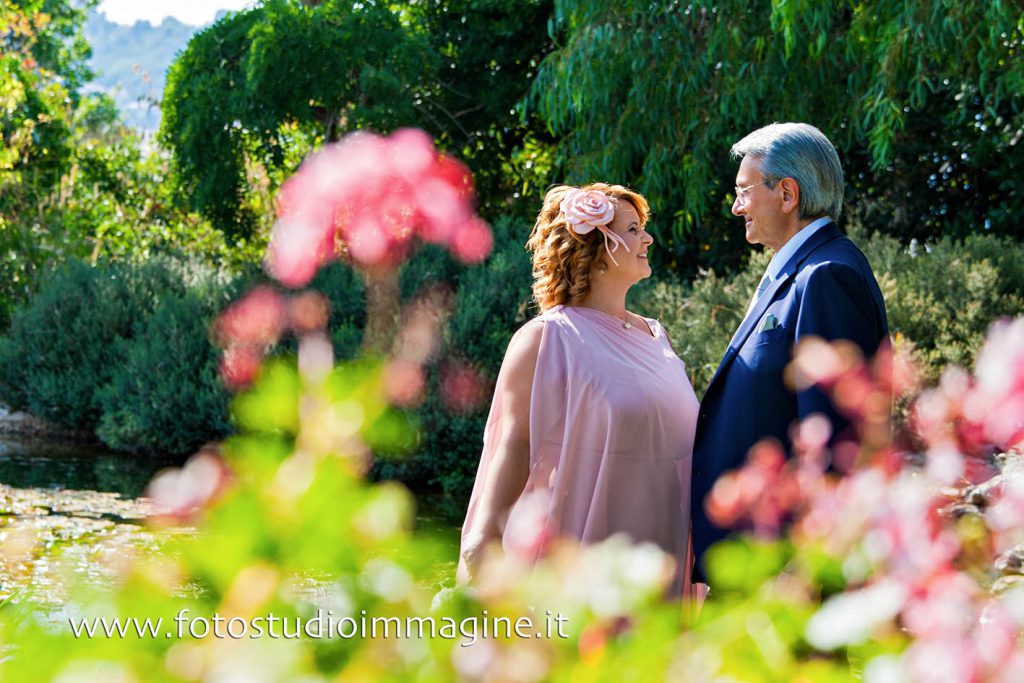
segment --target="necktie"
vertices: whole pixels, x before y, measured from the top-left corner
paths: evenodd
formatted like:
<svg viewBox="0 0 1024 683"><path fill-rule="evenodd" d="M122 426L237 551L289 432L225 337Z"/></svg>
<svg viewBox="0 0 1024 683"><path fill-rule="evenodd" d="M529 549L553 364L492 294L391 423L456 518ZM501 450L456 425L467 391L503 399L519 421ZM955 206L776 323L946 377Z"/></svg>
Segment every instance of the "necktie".
<svg viewBox="0 0 1024 683"><path fill-rule="evenodd" d="M745 315L748 315L757 302L767 289L771 283L771 279L767 272L765 273L758 286L749 304Z"/></svg>

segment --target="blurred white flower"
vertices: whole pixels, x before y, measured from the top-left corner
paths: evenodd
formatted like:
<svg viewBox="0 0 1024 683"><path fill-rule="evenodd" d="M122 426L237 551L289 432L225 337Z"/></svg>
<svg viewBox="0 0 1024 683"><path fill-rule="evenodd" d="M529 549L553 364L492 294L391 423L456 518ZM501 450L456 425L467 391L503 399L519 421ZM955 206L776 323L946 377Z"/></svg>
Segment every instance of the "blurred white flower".
<svg viewBox="0 0 1024 683"><path fill-rule="evenodd" d="M906 594L904 587L895 581L885 581L860 590L840 594L828 599L808 623L805 635L813 646L821 650L831 650L841 646L859 643L867 639L876 627L892 620L901 610Z"/></svg>

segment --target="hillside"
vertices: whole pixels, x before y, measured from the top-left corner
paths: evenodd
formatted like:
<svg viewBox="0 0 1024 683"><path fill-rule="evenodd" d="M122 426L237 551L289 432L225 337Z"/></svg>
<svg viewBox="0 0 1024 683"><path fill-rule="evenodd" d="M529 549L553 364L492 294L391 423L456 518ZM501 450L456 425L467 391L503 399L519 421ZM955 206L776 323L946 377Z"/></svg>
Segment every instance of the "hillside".
<svg viewBox="0 0 1024 683"><path fill-rule="evenodd" d="M186 46L191 36L202 27L190 26L169 17L156 26L144 21L128 26L107 21L106 16L93 12L85 23L84 33L94 49L89 65L98 74L90 87L108 92L114 97L128 124L146 133L154 133L159 126L160 116L158 106L163 90L166 71L177 53Z"/></svg>

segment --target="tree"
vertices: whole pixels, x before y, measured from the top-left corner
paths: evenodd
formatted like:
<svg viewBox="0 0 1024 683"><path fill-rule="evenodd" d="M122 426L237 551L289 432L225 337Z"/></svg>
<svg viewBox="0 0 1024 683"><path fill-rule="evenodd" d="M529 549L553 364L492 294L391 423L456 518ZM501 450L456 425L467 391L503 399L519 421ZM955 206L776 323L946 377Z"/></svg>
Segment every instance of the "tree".
<svg viewBox="0 0 1024 683"><path fill-rule="evenodd" d="M553 9L551 0L445 0L436 2L410 3L410 8L419 8L433 49L440 57L440 65L416 109L417 125L433 133L439 145L463 159L472 170L484 215L536 213L543 190L550 184L550 148L554 141L538 117L521 113L520 104L529 91L542 58L554 48L546 28ZM536 202L519 201L524 196L536 197Z"/></svg>
<svg viewBox="0 0 1024 683"><path fill-rule="evenodd" d="M669 252L662 255L689 274L699 265L735 266L747 249L729 213L735 166L727 157L731 144L749 131L773 121L800 120L819 126L836 144L848 175L847 210L868 227L911 239L984 230L1018 236L1024 233L1015 216L1024 205L1010 189L1024 168L1015 146L1024 133L1024 71L1021 11L1014 3L971 1L951 5L937 0L876 0L855 4L834 0L818 3L741 2L729 0L665 3L558 0L553 23L561 45L542 64L529 101L559 139L558 159L569 178L579 180L607 179L634 184L648 195L655 208L657 236Z"/></svg>
<svg viewBox="0 0 1024 683"><path fill-rule="evenodd" d="M247 188L250 173L259 173L270 189L275 188L313 146L338 139L343 131L363 127L388 130L411 121L415 86L433 59L425 40L403 23L402 16L389 6L373 2L356 4L330 1L313 6L286 0L271 0L256 9L229 15L195 36L168 73L160 137L173 152L177 178L194 206L228 234L239 236L251 234L270 207L251 201Z"/></svg>
<svg viewBox="0 0 1024 683"><path fill-rule="evenodd" d="M4 141L0 153L0 329L4 326L13 303L27 293L36 264L45 254L46 225L40 220L43 208L59 188L61 179L72 164L72 112L79 100L77 89L89 76L85 63L89 48L80 38L79 30L86 10L64 0L12 0L0 6L0 137Z"/></svg>
<svg viewBox="0 0 1024 683"><path fill-rule="evenodd" d="M0 330L6 328L11 310L31 294L44 267L69 259L127 258L146 257L157 250L182 249L191 253L228 255L221 236L195 215L188 215L165 182L167 159L159 153L143 156L138 136L124 125L112 99L100 93L83 94L83 87L92 76L85 64L90 49L81 32L85 14L96 2L74 3L67 0L18 0L0 7L0 135L5 143L0 150Z"/></svg>
<svg viewBox="0 0 1024 683"><path fill-rule="evenodd" d="M387 133L405 125L429 130L442 148L466 159L474 171L485 206L504 207L532 172L517 173L516 153L541 158L546 137L536 119L524 121L514 108L527 92L537 64L551 45L544 28L551 2L535 0L512 4L496 0L411 3L269 0L256 8L228 16L194 37L170 71L164 96L161 138L174 153L175 174L192 205L227 233L241 237L259 231L272 211L268 197L311 149L337 139L345 132L365 128Z"/></svg>

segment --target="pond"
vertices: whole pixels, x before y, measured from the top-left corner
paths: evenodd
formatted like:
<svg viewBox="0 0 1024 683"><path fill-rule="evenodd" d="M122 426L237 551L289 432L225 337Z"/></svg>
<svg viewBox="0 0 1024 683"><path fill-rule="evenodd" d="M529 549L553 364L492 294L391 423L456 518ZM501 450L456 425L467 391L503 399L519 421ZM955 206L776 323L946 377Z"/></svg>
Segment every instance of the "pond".
<svg viewBox="0 0 1024 683"><path fill-rule="evenodd" d="M159 552L169 532L150 529L144 520L153 510L143 494L149 481L159 470L175 464L172 460L112 453L93 446L71 445L36 439L23 439L4 435L0 439L0 603L20 600L31 592L34 599L56 605L65 601L65 577L72 575L89 582L104 583L127 554ZM437 564L433 581L448 585L453 577L458 543L458 523L451 505L434 496L421 496L417 500L416 526L452 548L451 560ZM180 529L177 533L190 533L190 529Z"/></svg>
<svg viewBox="0 0 1024 683"><path fill-rule="evenodd" d="M0 483L13 488L62 489L116 493L126 498L137 498L143 494L146 486L156 472L175 463L168 459L154 459L148 456L116 454L105 451L95 446L62 443L35 439L27 439L5 436L0 438Z"/></svg>
<svg viewBox="0 0 1024 683"><path fill-rule="evenodd" d="M66 577L72 576L91 582L100 582L112 573L109 569L128 553L156 551L162 539L143 524L151 508L140 496L154 473L170 463L100 451L93 447L5 436L0 442L0 602L17 601L29 595L43 603L58 604L64 600Z"/></svg>

